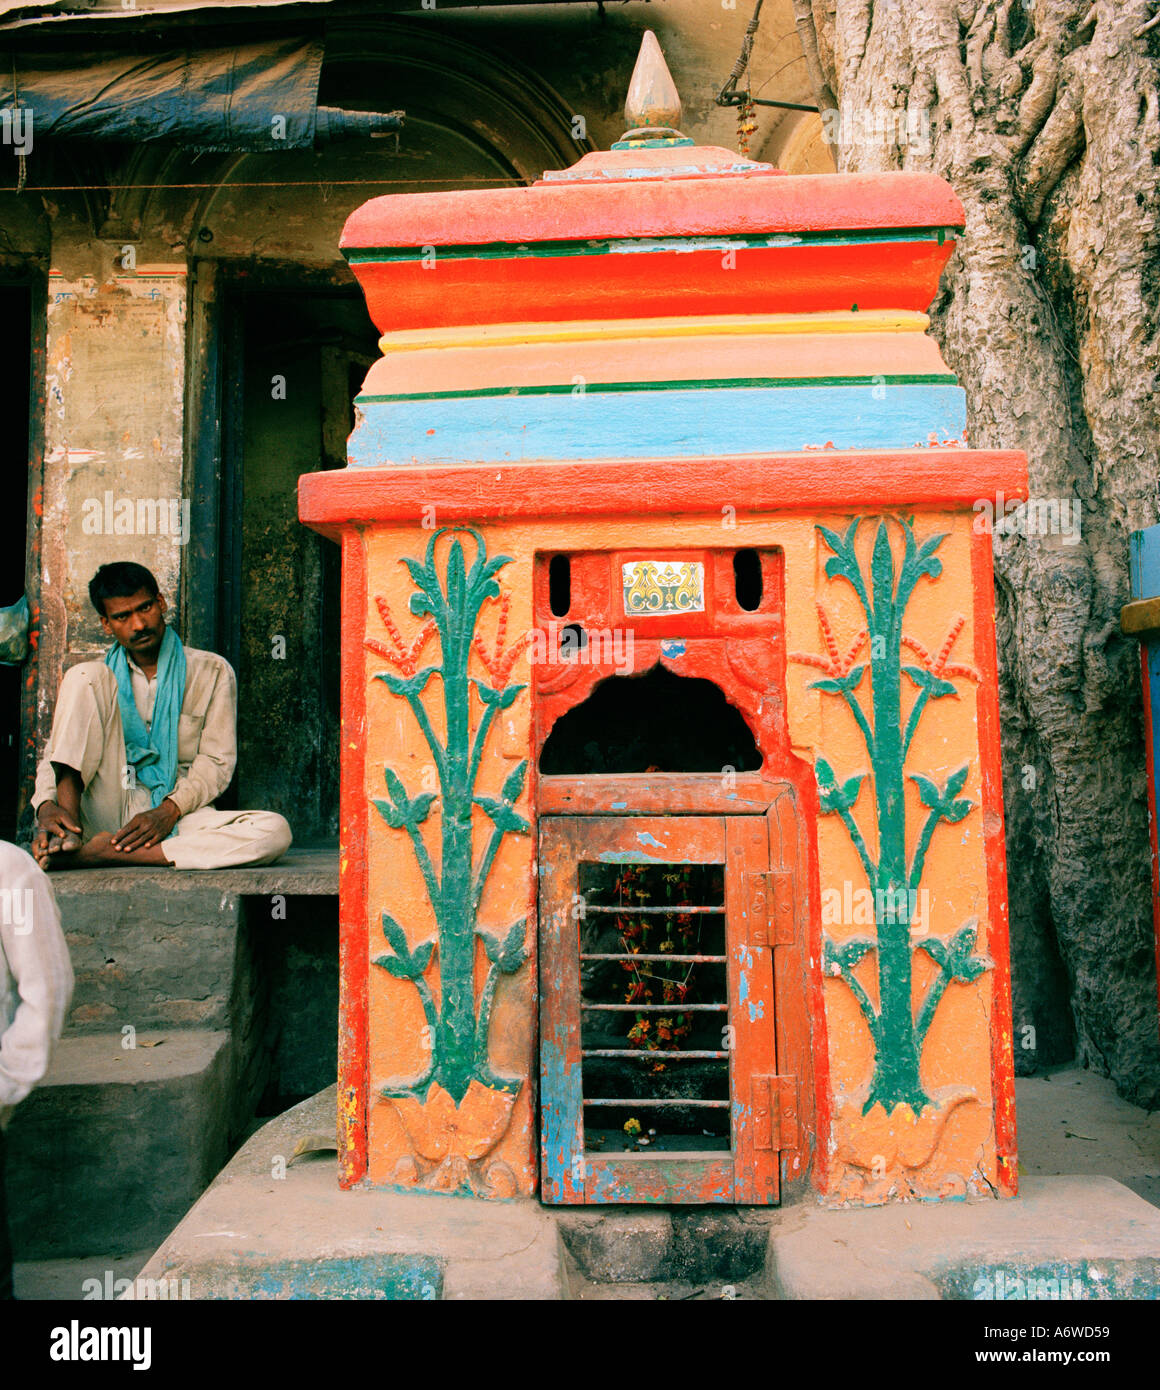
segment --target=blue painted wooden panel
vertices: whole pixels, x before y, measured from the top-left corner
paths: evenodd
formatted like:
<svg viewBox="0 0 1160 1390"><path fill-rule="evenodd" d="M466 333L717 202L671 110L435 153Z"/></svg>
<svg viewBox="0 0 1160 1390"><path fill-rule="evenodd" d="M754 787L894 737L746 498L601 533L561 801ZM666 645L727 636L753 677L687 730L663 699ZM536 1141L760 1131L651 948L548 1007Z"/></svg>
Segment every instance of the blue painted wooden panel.
<svg viewBox="0 0 1160 1390"><path fill-rule="evenodd" d="M1147 768L1149 809L1152 820L1152 848L1155 857L1158 774L1160 770L1160 651L1160 641L1152 640L1143 644L1145 718L1149 727L1148 747L1150 751ZM1160 525L1132 533L1130 540L1130 590L1133 600L1160 597ZM1153 868L1153 914L1160 943L1160 879L1154 857Z"/></svg>
<svg viewBox="0 0 1160 1390"><path fill-rule="evenodd" d="M1133 599L1160 597L1160 525L1131 533L1130 570L1131 594Z"/></svg>
<svg viewBox="0 0 1160 1390"><path fill-rule="evenodd" d="M1133 599L1160 597L1160 525L1132 533L1130 544L1130 573L1131 595ZM1149 680L1149 708L1145 714L1151 719L1153 758L1149 773L1154 789L1157 784L1157 756L1160 731L1160 641L1153 640L1144 644Z"/></svg>
<svg viewBox="0 0 1160 1390"><path fill-rule="evenodd" d="M361 419L349 443L350 464L355 467L567 459L697 457L796 451L832 444L837 449L906 448L963 439L966 423L964 390L950 385L889 384L868 386L701 388L603 392L593 389L564 394L473 397L406 402L359 399Z"/></svg>

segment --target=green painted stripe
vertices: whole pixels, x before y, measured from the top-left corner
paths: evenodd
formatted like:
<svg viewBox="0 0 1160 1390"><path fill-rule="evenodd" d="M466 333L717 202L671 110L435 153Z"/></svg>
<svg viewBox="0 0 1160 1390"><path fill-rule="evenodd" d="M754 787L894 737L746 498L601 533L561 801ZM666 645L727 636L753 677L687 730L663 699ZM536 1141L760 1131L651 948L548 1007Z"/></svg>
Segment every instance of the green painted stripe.
<svg viewBox="0 0 1160 1390"><path fill-rule="evenodd" d="M721 390L755 388L792 388L833 386L872 387L876 385L959 385L954 374L877 374L857 376L830 376L786 378L702 379L656 381L583 383L585 394L624 392L646 392L676 390ZM567 395L577 391L578 384L547 384L531 386L493 387L446 391L391 394L358 395L355 401L360 404L491 397Z"/></svg>
<svg viewBox="0 0 1160 1390"><path fill-rule="evenodd" d="M863 232L831 231L784 234L772 233L765 237L718 235L684 237L663 235L615 237L579 240L427 246L426 253L447 259L517 259L634 254L649 254L643 249L654 243L658 251L677 243L694 249L700 243L707 249L788 249L809 245L856 245L885 242L936 242L940 245L957 230L949 227L868 230ZM351 264L382 263L423 259L425 248L421 246L346 249L343 253ZM643 247L640 252L622 252L613 249L634 242Z"/></svg>

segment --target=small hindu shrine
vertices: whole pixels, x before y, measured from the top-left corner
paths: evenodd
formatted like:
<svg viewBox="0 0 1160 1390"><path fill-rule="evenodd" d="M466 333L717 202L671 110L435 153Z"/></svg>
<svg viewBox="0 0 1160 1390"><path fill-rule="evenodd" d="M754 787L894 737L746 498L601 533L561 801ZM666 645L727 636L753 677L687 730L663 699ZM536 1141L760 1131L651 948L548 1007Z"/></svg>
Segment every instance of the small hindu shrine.
<svg viewBox="0 0 1160 1390"><path fill-rule="evenodd" d="M550 1203L772 1203L806 1195L841 1204L1013 1194L1016 1184L1012 1050L991 547L976 501L1027 496L1023 454L967 447L964 395L929 334L927 314L964 213L950 186L930 174L795 176L680 135L680 102L651 33L634 72L623 139L528 187L378 197L352 214L341 241L383 339L359 397L347 468L301 479L300 518L342 544L340 1180Z"/></svg>

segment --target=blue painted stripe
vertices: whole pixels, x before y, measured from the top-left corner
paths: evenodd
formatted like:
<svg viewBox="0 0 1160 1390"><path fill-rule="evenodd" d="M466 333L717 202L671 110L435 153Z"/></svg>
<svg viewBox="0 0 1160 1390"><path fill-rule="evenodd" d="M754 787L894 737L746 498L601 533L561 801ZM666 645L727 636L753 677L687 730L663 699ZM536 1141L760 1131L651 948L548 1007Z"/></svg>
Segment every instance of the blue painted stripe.
<svg viewBox="0 0 1160 1390"><path fill-rule="evenodd" d="M1136 599L1160 597L1160 525L1131 533L1130 541L1130 564L1131 598Z"/></svg>
<svg viewBox="0 0 1160 1390"><path fill-rule="evenodd" d="M499 461L716 456L811 449L830 444L839 449L904 448L961 439L966 426L965 395L959 386L884 385L875 387L761 388L644 391L605 394L578 386L575 394L360 403L361 420L349 442L349 462L354 467Z"/></svg>

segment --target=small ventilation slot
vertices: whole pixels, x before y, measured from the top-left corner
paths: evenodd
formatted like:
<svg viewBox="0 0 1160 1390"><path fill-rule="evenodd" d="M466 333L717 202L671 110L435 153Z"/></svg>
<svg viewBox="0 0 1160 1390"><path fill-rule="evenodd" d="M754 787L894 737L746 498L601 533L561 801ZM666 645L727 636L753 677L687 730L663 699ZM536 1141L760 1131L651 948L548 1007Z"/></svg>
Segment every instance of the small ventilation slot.
<svg viewBox="0 0 1160 1390"><path fill-rule="evenodd" d="M753 612L759 609L763 595L763 585L761 561L759 554L754 549L743 549L735 552L733 559L735 593L738 605L744 611Z"/></svg>
<svg viewBox="0 0 1160 1390"><path fill-rule="evenodd" d="M569 613L571 606L571 569L570 558L566 553L552 556L549 565L549 606L553 617L564 617Z"/></svg>

